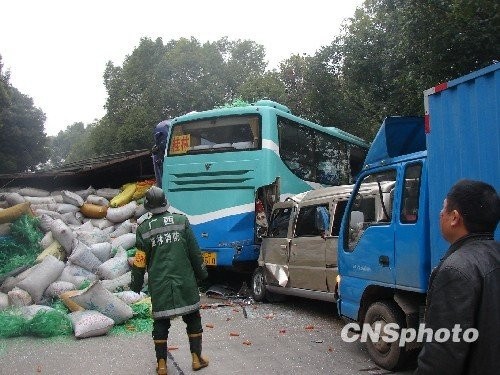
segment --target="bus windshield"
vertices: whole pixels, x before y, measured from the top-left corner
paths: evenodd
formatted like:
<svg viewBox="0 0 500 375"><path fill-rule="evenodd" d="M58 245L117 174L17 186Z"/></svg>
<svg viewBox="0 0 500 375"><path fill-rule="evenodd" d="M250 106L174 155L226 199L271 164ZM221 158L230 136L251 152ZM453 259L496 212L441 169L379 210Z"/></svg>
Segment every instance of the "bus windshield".
<svg viewBox="0 0 500 375"><path fill-rule="evenodd" d="M260 116L247 116L232 116L206 119L181 123L174 125L172 131L172 137L168 151L168 156L196 153L197 154L229 151L236 150L251 150L260 148Z"/></svg>

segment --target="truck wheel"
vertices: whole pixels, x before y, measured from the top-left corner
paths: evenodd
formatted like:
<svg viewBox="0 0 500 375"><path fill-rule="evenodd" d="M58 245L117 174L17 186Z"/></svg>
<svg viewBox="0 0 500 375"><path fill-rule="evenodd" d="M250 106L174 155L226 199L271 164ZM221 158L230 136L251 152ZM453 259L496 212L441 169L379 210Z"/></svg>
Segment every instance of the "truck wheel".
<svg viewBox="0 0 500 375"><path fill-rule="evenodd" d="M255 270L252 276L251 283L251 294L255 301L260 302L266 300L266 284L264 270L261 266L255 269Z"/></svg>
<svg viewBox="0 0 500 375"><path fill-rule="evenodd" d="M384 336L383 329L386 324L395 323L400 327L397 331L399 333L401 328L406 327L406 320L403 312L395 302L391 301L384 301L382 302L376 302L369 306L365 318L364 322L370 325L374 331L376 323L381 325L381 337L377 342L373 342L368 335L366 344L368 352L376 364L390 371L395 370L404 365L406 358L405 348L399 346L399 340L392 342L386 342L381 338Z"/></svg>

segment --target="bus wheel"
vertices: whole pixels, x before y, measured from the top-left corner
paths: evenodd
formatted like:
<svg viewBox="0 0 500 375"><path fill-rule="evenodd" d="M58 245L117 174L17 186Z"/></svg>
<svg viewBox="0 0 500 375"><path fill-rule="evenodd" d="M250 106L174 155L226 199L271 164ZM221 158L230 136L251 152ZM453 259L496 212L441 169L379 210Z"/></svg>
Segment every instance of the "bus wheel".
<svg viewBox="0 0 500 375"><path fill-rule="evenodd" d="M399 333L401 328L406 328L406 322L404 313L394 301L384 301L380 302L376 302L369 306L365 318L364 322L370 325L374 332L377 325L380 325L380 339L374 343L369 336L366 342L367 349L370 355L376 364L390 371L395 370L403 366L405 362L405 348L399 346L399 340L392 342L386 342L382 339L385 335L383 331L386 324L393 323L397 324L399 328L397 331Z"/></svg>
<svg viewBox="0 0 500 375"><path fill-rule="evenodd" d="M264 271L263 267L257 267L254 272L251 279L251 294L255 301L261 302L266 300L266 284Z"/></svg>

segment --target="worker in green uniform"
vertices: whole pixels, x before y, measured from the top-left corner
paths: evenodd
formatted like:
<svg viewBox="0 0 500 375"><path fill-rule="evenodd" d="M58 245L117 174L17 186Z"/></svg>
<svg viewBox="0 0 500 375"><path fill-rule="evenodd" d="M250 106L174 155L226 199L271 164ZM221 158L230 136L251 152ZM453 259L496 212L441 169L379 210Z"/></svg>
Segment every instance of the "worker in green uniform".
<svg viewBox="0 0 500 375"><path fill-rule="evenodd" d="M148 211L146 219L138 227L136 233L136 245L137 249L132 269L131 291L139 292L144 284L144 272L148 271L148 289L151 297L152 307L152 313L154 321L152 334L154 342L157 360L157 374L167 375L167 342L170 325L170 319L176 316L181 316L186 325L186 329L189 339L193 371L208 366L208 360L201 356L202 346L202 328L200 312L200 298L197 282L206 278L208 274L195 237L186 216L168 212L169 205L164 193L159 187L153 186L146 193L144 206Z"/></svg>

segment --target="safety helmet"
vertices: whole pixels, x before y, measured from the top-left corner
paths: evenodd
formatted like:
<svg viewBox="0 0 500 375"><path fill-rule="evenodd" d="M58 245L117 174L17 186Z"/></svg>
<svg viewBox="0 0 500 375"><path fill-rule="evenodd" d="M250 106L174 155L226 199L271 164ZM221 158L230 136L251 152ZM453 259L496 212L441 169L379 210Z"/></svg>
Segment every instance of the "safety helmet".
<svg viewBox="0 0 500 375"><path fill-rule="evenodd" d="M169 207L169 204L162 189L156 186L152 186L146 193L145 197L144 206L150 213L157 214L162 213L167 211Z"/></svg>

